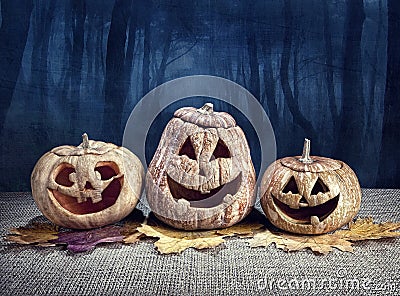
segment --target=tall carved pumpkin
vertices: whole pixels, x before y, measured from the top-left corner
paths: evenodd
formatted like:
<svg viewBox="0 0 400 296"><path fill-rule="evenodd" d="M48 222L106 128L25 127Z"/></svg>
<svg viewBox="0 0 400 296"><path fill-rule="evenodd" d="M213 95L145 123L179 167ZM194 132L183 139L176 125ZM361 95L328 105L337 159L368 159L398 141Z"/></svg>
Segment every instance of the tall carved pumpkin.
<svg viewBox="0 0 400 296"><path fill-rule="evenodd" d="M140 197L143 187L144 169L140 161L134 154L124 147L119 147L114 144L88 140L87 134L83 134L83 143L76 147L72 146L61 146L53 149L42 156L35 166L31 176L32 195L39 209L49 220L58 225L70 228L85 229L97 227L116 222L127 216L135 207Z"/></svg>
<svg viewBox="0 0 400 296"><path fill-rule="evenodd" d="M255 173L245 135L232 116L224 112L214 112L212 104L208 103L199 109L188 107L177 110L163 132L159 145L149 166L146 178L146 196L152 210L159 219L174 227L187 230L202 229L213 229L231 226L241 220L249 213L253 206L255 197Z"/></svg>
<svg viewBox="0 0 400 296"><path fill-rule="evenodd" d="M341 161L323 157L310 156L310 141L306 138L302 157L287 157L276 161L268 167L263 177L261 187L261 205L268 219L277 227L290 232L304 234L318 234L332 231L348 223L357 213L360 207L361 197L361 189L356 175L348 165Z"/></svg>

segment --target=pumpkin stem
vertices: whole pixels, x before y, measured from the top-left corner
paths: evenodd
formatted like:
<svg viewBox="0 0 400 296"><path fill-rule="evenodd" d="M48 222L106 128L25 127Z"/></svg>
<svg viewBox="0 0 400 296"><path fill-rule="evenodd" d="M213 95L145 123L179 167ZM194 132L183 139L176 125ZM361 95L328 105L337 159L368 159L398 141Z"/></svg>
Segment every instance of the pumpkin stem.
<svg viewBox="0 0 400 296"><path fill-rule="evenodd" d="M206 103L204 106L196 110L199 112L203 114L210 115L213 113L213 104L211 103Z"/></svg>
<svg viewBox="0 0 400 296"><path fill-rule="evenodd" d="M89 148L89 141L88 136L85 132L82 136L83 141L82 143L82 147L85 149Z"/></svg>
<svg viewBox="0 0 400 296"><path fill-rule="evenodd" d="M303 149L302 156L299 160L300 162L305 163L312 163L313 161L310 157L310 140L306 138L305 139Z"/></svg>

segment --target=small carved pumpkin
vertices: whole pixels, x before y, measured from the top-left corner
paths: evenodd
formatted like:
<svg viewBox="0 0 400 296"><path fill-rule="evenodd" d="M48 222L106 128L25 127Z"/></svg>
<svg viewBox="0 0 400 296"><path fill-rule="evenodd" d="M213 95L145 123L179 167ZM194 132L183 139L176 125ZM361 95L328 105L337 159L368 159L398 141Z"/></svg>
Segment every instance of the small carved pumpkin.
<svg viewBox="0 0 400 296"><path fill-rule="evenodd" d="M32 195L39 209L49 220L58 225L69 228L84 229L93 228L116 222L127 216L135 207L141 195L144 176L144 169L140 161L134 154L124 147L119 147L114 144L88 140L87 134L83 134L83 143L76 147L72 146L61 146L53 149L42 156L35 166L31 176Z"/></svg>
<svg viewBox="0 0 400 296"><path fill-rule="evenodd" d="M214 112L212 104L208 103L199 109L188 107L177 110L163 132L159 145L149 166L146 178L146 195L151 209L159 219L174 227L187 230L202 229L213 229L231 226L244 218L250 211L254 204L255 194L255 173L246 138L242 130L236 123L232 116L224 112Z"/></svg>
<svg viewBox="0 0 400 296"><path fill-rule="evenodd" d="M302 157L287 157L276 161L268 167L263 177L261 187L261 205L268 219L277 227L290 232L304 234L318 234L333 231L348 223L357 213L360 207L361 197L361 190L357 177L350 167L341 161L323 157L309 156L310 150L310 141L306 138Z"/></svg>

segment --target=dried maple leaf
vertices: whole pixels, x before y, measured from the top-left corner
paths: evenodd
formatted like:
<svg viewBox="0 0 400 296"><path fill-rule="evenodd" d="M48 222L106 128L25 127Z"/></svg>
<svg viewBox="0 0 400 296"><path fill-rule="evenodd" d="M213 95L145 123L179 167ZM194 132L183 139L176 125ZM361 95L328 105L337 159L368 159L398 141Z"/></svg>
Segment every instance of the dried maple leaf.
<svg viewBox="0 0 400 296"><path fill-rule="evenodd" d="M10 234L7 235L7 240L15 243L22 244L36 244L40 246L56 246L51 241L58 238L58 228L56 225L47 223L33 223L33 225L29 226L14 228L10 229Z"/></svg>
<svg viewBox="0 0 400 296"><path fill-rule="evenodd" d="M180 253L189 248L202 249L215 247L225 242L224 237L228 237L236 235L242 237L254 236L254 232L265 226L260 222L260 218L264 217L257 211L253 211L248 217L241 222L225 229L202 231L191 231L177 230L162 223L151 213L147 221L146 225L143 225L137 229L146 236L159 238L154 244L161 254L175 253Z"/></svg>
<svg viewBox="0 0 400 296"><path fill-rule="evenodd" d="M132 244L137 242L143 234L138 231L137 229L140 225L141 227L141 223L136 221L132 221L125 223L123 227L120 232L124 237L123 242L127 244Z"/></svg>
<svg viewBox="0 0 400 296"><path fill-rule="evenodd" d="M249 237L253 237L255 232L264 227L266 220L265 216L255 209L253 209L246 218L237 224L224 229L217 230L217 233L224 236L224 237L229 236Z"/></svg>
<svg viewBox="0 0 400 296"><path fill-rule="evenodd" d="M308 235L299 235L277 232L272 232L268 229L256 234L250 242L250 247L257 247L262 246L266 247L273 243L279 248L288 251L294 251L309 248L314 252L323 254L327 254L336 248L342 251L352 252L353 250L351 241L356 241L382 238L387 237L395 237L400 236L400 232L393 232L393 230L400 229L400 223L395 223L389 222L378 224L374 224L372 218L367 218L358 220L349 224L349 229L345 230L339 230L334 233L314 236Z"/></svg>
<svg viewBox="0 0 400 296"><path fill-rule="evenodd" d="M193 248L200 249L211 248L219 245L224 242L224 238L216 233L218 232L214 230L208 231L184 231L176 230L172 228L165 226L154 226L143 224L138 229L139 232L145 234L146 236L159 238L154 244L160 253L164 254L175 253L180 253L185 250L192 247Z"/></svg>
<svg viewBox="0 0 400 296"><path fill-rule="evenodd" d="M308 248L317 253L326 254L332 251L332 248L337 248L344 251L352 252L352 247L350 242L335 236L327 234L325 235L312 236L300 235L293 235L285 233L275 233L270 231L268 229L256 234L250 242L251 247L265 246L265 247L275 242L275 246L286 251L295 251L303 249Z"/></svg>
<svg viewBox="0 0 400 296"><path fill-rule="evenodd" d="M127 244L132 244L138 242L143 235L143 234L137 231L137 232L131 234L124 237L123 242Z"/></svg>
<svg viewBox="0 0 400 296"><path fill-rule="evenodd" d="M372 217L362 219L360 218L353 222L349 222L349 229L335 231L334 235L342 238L348 240L353 241L368 240L385 238L398 237L400 236L400 232L394 232L400 229L400 223L387 222L378 224L374 223Z"/></svg>
<svg viewBox="0 0 400 296"><path fill-rule="evenodd" d="M217 230L217 234L219 234L225 237L228 236L234 236L236 235L240 237L253 237L255 231L256 231L260 229L265 226L264 225L260 223L250 223L242 222L240 223L224 229Z"/></svg>
<svg viewBox="0 0 400 296"><path fill-rule="evenodd" d="M127 236L133 233L137 232L137 229L140 225L141 227L142 222L133 221L129 221L124 224L121 230L121 234Z"/></svg>
<svg viewBox="0 0 400 296"><path fill-rule="evenodd" d="M121 242L123 241L124 237L121 233L121 227L115 226L108 226L96 229L81 231L71 231L63 232L59 233L58 238L52 241L57 244L67 244L67 249L73 252L83 252L91 250L98 244L102 243Z"/></svg>
<svg viewBox="0 0 400 296"><path fill-rule="evenodd" d="M140 238L143 234L139 232L138 232L137 228L145 221L145 217L144 217L142 212L136 209L135 209L129 217L129 219L123 226L120 232L124 237L123 242L127 244L132 244L138 242Z"/></svg>

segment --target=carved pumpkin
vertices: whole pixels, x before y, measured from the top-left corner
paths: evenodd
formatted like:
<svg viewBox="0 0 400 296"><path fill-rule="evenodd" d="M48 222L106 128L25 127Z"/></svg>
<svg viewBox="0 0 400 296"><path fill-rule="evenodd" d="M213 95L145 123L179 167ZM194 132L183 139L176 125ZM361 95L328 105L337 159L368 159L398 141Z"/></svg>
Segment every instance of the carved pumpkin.
<svg viewBox="0 0 400 296"><path fill-rule="evenodd" d="M151 209L159 219L174 227L188 230L221 228L230 226L242 220L251 210L254 204L255 194L255 173L245 135L232 116L224 112L214 112L212 104L208 103L199 109L188 107L177 110L163 132L159 145L149 166L146 178L146 195Z"/></svg>
<svg viewBox="0 0 400 296"><path fill-rule="evenodd" d="M310 142L306 138L302 157L288 157L278 160L269 166L263 177L261 187L261 205L268 219L277 227L290 232L304 234L318 234L333 231L348 223L357 213L360 207L361 197L361 190L357 177L350 167L341 161L322 157L310 156Z"/></svg>
<svg viewBox="0 0 400 296"><path fill-rule="evenodd" d="M144 176L144 169L139 159L131 152L123 147L119 147L114 144L88 140L87 134L83 134L83 143L76 147L72 146L61 146L53 149L42 156L35 166L31 176L32 195L40 211L55 224L65 227L80 229L87 229L97 227L116 222L127 216L135 207L141 195Z"/></svg>

